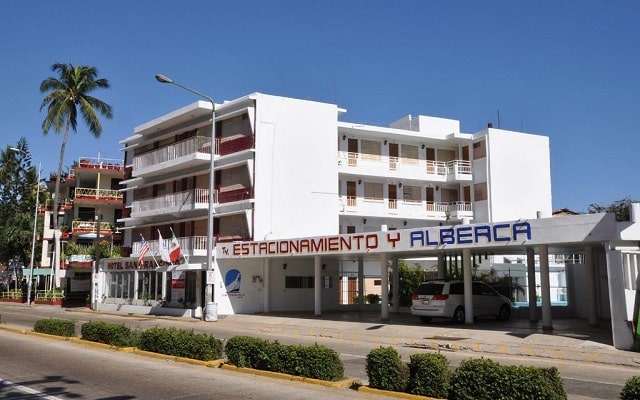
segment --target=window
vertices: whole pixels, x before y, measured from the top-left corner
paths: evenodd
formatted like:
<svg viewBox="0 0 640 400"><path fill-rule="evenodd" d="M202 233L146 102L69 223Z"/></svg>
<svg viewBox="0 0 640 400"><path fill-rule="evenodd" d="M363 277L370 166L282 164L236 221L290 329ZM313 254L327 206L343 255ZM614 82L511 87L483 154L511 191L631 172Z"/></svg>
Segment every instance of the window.
<svg viewBox="0 0 640 400"><path fill-rule="evenodd" d="M477 201L487 200L488 198L487 183L485 182L479 182L481 183L474 184L474 200Z"/></svg>
<svg viewBox="0 0 640 400"><path fill-rule="evenodd" d="M483 140L478 142L473 143L473 156L474 160L486 157L486 142L487 141Z"/></svg>
<svg viewBox="0 0 640 400"><path fill-rule="evenodd" d="M361 142L361 151L363 159L379 161L381 157L381 143L377 141L363 140Z"/></svg>
<svg viewBox="0 0 640 400"><path fill-rule="evenodd" d="M383 200L383 184L378 183L364 182L364 198L368 200Z"/></svg>
<svg viewBox="0 0 640 400"><path fill-rule="evenodd" d="M313 276L285 276L285 289L309 289L314 288L314 280Z"/></svg>
<svg viewBox="0 0 640 400"><path fill-rule="evenodd" d="M421 188L416 186L414 186L404 185L402 189L403 191L403 200L406 202L421 202Z"/></svg>
<svg viewBox="0 0 640 400"><path fill-rule="evenodd" d="M401 163L406 164L418 164L418 146L409 145L403 144L401 147Z"/></svg>

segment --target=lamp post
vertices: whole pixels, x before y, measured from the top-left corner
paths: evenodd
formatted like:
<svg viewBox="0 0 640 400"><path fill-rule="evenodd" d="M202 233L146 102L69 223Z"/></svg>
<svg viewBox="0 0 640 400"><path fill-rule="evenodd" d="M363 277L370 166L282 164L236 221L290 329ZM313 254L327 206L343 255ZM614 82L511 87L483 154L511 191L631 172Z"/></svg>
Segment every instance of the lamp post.
<svg viewBox="0 0 640 400"><path fill-rule="evenodd" d="M211 119L212 123L211 134L211 150L209 180L208 213L207 240L207 247L206 251L207 263L206 267L207 275L206 279L205 300L207 304L214 303L214 288L215 278L213 272L213 250L214 210L215 178L214 165L215 143L216 136L215 131L215 101L210 97L195 90L180 84L162 74L158 74L154 76L158 82L172 84L205 99L211 103L212 109ZM217 309L206 307L207 313L203 313L206 321L217 320Z"/></svg>
<svg viewBox="0 0 640 400"><path fill-rule="evenodd" d="M41 161L39 161L38 164L37 186L33 228L32 243L31 255L30 260L30 274L27 287L27 304L31 306L31 295L33 279L34 265L35 248L37 225L37 216L39 204L40 179L41 169ZM17 149L19 148L10 147L10 150L24 154L27 154L23 150Z"/></svg>

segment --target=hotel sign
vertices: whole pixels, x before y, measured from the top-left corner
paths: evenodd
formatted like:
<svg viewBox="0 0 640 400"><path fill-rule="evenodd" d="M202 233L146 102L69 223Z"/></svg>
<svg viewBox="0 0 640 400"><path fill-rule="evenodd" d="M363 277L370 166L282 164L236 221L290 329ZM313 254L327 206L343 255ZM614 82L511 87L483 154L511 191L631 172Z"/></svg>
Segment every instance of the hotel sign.
<svg viewBox="0 0 640 400"><path fill-rule="evenodd" d="M355 234L318 237L246 242L220 243L216 249L216 258L247 258L276 256L309 255L376 253L417 250L459 249L480 246L497 246L520 245L532 240L532 227L528 221L487 224L461 225L442 227L434 227Z"/></svg>

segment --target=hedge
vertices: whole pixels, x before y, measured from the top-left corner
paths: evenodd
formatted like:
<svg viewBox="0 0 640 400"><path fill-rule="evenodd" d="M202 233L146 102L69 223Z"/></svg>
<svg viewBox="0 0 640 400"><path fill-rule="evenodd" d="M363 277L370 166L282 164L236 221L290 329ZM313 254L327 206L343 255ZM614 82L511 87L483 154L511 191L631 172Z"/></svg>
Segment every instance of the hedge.
<svg viewBox="0 0 640 400"><path fill-rule="evenodd" d="M115 346L136 346L137 342L137 335L133 332L129 328L122 324L116 324L104 322L89 322L81 325L81 335L83 339L90 341L107 344Z"/></svg>
<svg viewBox="0 0 640 400"><path fill-rule="evenodd" d="M36 321L34 325L34 331L36 332L66 337L75 337L75 321L71 320L57 319L42 319Z"/></svg>
<svg viewBox="0 0 640 400"><path fill-rule="evenodd" d="M139 342L138 347L142 350L164 354L206 361L218 359L222 358L222 341L210 335L204 334L197 334L192 331L180 330L173 328L151 328L140 333Z"/></svg>

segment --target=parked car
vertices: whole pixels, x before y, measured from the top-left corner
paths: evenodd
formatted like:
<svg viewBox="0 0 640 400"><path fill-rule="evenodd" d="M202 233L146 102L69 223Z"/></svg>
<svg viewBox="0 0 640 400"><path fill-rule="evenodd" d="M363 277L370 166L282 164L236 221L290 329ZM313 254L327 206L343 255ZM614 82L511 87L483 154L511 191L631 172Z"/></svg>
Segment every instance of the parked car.
<svg viewBox="0 0 640 400"><path fill-rule="evenodd" d="M411 314L417 316L425 323L430 322L434 317L445 318L450 318L457 323L465 323L464 292L464 281L433 280L422 283L418 288L416 293L412 295ZM512 305L510 300L483 282L472 282L473 298L473 317L495 317L499 320L507 320L511 317Z"/></svg>

